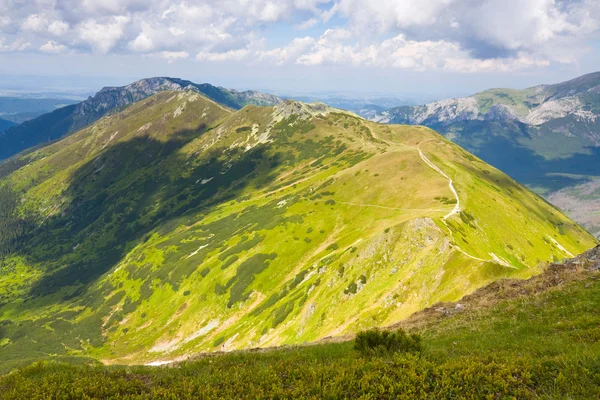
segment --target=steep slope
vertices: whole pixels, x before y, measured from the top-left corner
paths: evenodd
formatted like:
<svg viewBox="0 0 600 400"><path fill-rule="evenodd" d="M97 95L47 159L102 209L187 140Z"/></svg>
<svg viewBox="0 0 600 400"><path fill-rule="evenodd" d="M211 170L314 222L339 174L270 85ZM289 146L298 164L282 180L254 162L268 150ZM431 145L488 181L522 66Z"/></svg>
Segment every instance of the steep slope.
<svg viewBox="0 0 600 400"><path fill-rule="evenodd" d="M600 165L597 161L600 154L600 71L555 85L543 85L523 90L494 89L465 98L444 100L421 106L395 108L379 114L371 119L380 122L410 124L421 124L432 128L539 193L558 201L556 205L564 209L572 209L574 201L587 200L570 197L568 202L559 202L566 196L552 196L553 192L564 189L571 193L585 191L585 187L577 187L600 176ZM591 230L598 230L597 215L575 211L571 215ZM600 196L593 200L600 205ZM582 203L578 208L585 209L587 205Z"/></svg>
<svg viewBox="0 0 600 400"><path fill-rule="evenodd" d="M419 355L400 351L393 354L382 351L366 356L354 350L352 337L341 343L328 341L316 345L203 356L178 364L176 368L74 365L63 363L37 363L0 378L0 396L4 399L61 398L73 393L86 398L126 398L131 399L200 397L204 399L308 398L313 399L332 398L425 399L451 398L472 399L495 398L544 399L595 399L600 391L599 361L600 357L600 314L596 311L600 298L600 247L561 265L551 265L540 275L526 281L502 280L481 289L457 303L436 304L433 308L418 313L401 325L422 337Z"/></svg>
<svg viewBox="0 0 600 400"><path fill-rule="evenodd" d="M0 133L15 125L17 125L16 124L10 121L0 118Z"/></svg>
<svg viewBox="0 0 600 400"><path fill-rule="evenodd" d="M571 256L593 246L597 241L558 211L498 171L426 128L376 124L322 105L285 102L275 107L247 106L236 113L192 91L159 93L49 146L12 160L1 182L4 208L0 236L4 253L0 277L2 342L0 353L6 367L35 359L59 356L93 357L107 362L141 363L180 359L197 352L300 343L393 323L439 301L453 301L500 277L526 278L539 272L540 262Z"/></svg>
<svg viewBox="0 0 600 400"><path fill-rule="evenodd" d="M99 91L95 96L77 104L68 106L43 115L7 131L0 136L0 160L7 158L29 148L60 138L65 135L76 131L96 121L109 113L118 112L129 105L163 91L179 91L190 90L195 91L227 107L240 110L245 104L268 105L277 104L280 100L275 96L252 91L240 92L213 86L209 84L196 84L192 82L174 78L158 77L139 80L129 85L121 87L106 87Z"/></svg>

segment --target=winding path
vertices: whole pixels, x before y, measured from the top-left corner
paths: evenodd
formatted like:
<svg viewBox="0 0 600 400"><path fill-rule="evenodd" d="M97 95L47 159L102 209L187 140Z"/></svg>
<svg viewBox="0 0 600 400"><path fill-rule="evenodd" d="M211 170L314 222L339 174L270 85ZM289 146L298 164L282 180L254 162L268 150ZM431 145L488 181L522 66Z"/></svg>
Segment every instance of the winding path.
<svg viewBox="0 0 600 400"><path fill-rule="evenodd" d="M449 182L449 188L453 193L455 197L457 202L454 208L450 213L443 217L444 221L454 215L458 214L460 211L460 200L457 192L453 184L453 180L445 173L425 156L422 151L418 149L420 156L425 163L437 172L446 178Z"/></svg>

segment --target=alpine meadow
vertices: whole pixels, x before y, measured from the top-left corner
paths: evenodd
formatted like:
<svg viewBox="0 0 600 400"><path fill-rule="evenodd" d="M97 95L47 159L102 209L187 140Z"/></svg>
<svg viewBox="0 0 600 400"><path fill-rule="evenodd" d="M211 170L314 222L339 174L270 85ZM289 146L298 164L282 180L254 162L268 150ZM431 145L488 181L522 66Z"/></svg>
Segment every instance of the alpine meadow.
<svg viewBox="0 0 600 400"><path fill-rule="evenodd" d="M583 400L600 398L600 0L145 0L0 0L0 400L358 399L363 400L512 399Z"/></svg>
<svg viewBox="0 0 600 400"><path fill-rule="evenodd" d="M595 246L595 239L553 207L494 168L427 128L376 124L324 105L287 101L273 107L247 106L236 112L193 91L163 92L141 101L51 145L10 159L2 168L3 221L2 294L3 372L38 359L91 358L107 364L142 364L181 361L196 353L305 343L333 336L349 335L368 328L388 326L438 302L454 301L499 278L527 278L539 273L544 262L571 257Z"/></svg>

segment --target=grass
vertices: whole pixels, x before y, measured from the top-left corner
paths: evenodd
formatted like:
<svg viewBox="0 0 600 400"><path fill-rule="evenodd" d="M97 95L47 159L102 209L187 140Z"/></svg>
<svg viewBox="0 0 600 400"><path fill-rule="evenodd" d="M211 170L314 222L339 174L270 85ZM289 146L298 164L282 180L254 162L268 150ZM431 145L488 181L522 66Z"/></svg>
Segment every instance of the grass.
<svg viewBox="0 0 600 400"><path fill-rule="evenodd" d="M552 207L499 172L426 128L373 124L347 114L335 113L303 119L295 114L272 125L273 108L251 106L234 113L203 99L184 94L162 93L41 150L34 161L6 176L1 183L12 186L22 199L14 213L34 216L38 229L19 251L8 254L0 281L1 360L3 372L35 360L69 357L91 358L109 363L140 363L184 359L200 352L298 344L390 325L440 301L454 301L502 277L527 278L539 272L538 263L584 251L597 242ZM422 161L417 147L454 181L463 213L444 220L456 202L445 178ZM185 102L184 112L174 116Z"/></svg>
<svg viewBox="0 0 600 400"><path fill-rule="evenodd" d="M328 343L305 347L293 347L261 352L254 351L215 355L181 363L173 367L74 366L70 364L47 362L37 363L0 378L0 395L3 399L66 398L324 398L390 398L462 398L466 399L497 398L549 399L556 398L585 399L596 398L600 392L600 318L595 310L600 298L600 275L596 272L528 295L512 295L504 299L502 293L493 288L500 296L485 307L472 307L468 299L464 311L429 320L426 325L412 330L423 335L420 344L409 352L372 352L364 356L353 348L370 341ZM517 290L526 292L537 285L541 280L535 280ZM390 336L410 341L401 331Z"/></svg>

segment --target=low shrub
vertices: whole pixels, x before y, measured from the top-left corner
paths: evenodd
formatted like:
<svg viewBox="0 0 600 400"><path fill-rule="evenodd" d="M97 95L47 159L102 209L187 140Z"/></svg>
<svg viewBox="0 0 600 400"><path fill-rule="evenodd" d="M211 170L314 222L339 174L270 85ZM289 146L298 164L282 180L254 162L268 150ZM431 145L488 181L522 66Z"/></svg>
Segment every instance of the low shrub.
<svg viewBox="0 0 600 400"><path fill-rule="evenodd" d="M354 349L364 356L382 355L396 353L420 353L422 349L422 341L421 336L415 334L409 335L404 330L399 330L392 332L373 329L358 333L354 342Z"/></svg>

